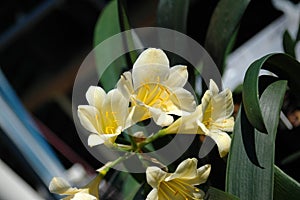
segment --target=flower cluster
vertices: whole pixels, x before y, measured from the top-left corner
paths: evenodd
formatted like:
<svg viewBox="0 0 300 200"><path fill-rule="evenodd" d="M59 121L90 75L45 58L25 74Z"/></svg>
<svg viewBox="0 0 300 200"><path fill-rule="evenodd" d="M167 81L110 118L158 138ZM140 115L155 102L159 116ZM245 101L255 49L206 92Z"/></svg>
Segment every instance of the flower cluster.
<svg viewBox="0 0 300 200"><path fill-rule="evenodd" d="M178 65L170 67L169 61L165 53L159 49L150 48L141 53L141 54L133 65L132 72L128 71L122 74L116 88L107 93L100 87L91 85L86 94L86 98L89 105L82 105L78 106L78 117L83 127L91 133L88 139L88 145L92 147L96 145L103 144L109 147L119 147L116 141L117 137L125 130L136 123L147 119L152 118L156 124L162 128L160 131L140 140L136 140L137 143L124 150L129 151L141 151L142 147L167 134L199 134L211 137L217 145L221 157L226 156L230 148L231 138L226 132L232 132L234 123L234 119L231 116L233 112L233 103L231 91L227 89L221 92L213 80L210 80L209 88L204 94L200 105L197 106L195 99L191 92L184 88L188 79L188 74L187 67L182 65ZM202 199L204 196L204 192L195 186L206 182L210 172L210 165L206 165L197 169L197 158L192 158L183 161L177 168L174 173L168 173L157 167L153 166L149 166L146 171L147 182L153 189L148 195L147 199ZM52 191L61 194L74 195L74 198L79 195L83 196L87 199L92 199L89 188L81 189L72 188L59 179L55 179L50 186L51 189L56 182L62 185L63 190L52 189Z"/></svg>

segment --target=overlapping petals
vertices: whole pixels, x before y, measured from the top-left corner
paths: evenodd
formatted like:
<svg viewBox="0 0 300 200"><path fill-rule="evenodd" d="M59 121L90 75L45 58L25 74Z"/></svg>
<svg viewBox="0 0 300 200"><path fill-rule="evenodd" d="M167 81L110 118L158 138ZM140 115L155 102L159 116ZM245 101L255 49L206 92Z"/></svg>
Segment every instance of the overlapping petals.
<svg viewBox="0 0 300 200"><path fill-rule="evenodd" d="M58 177L54 177L51 181L49 185L49 190L53 193L54 193L67 196L62 200L97 200L99 199L98 188L100 180L97 179L98 182L94 184L95 185L93 186L97 188L87 188L79 189L75 187L71 187L69 183L65 180L62 178Z"/></svg>
<svg viewBox="0 0 300 200"><path fill-rule="evenodd" d="M211 79L210 83L209 90L206 91L202 99L201 103L194 112L187 116L182 117L177 120L166 129L166 133L185 133L194 134L196 133L206 135L212 138L217 144L220 156L223 157L228 153L230 147L231 141L231 137L225 132L233 132L234 120L231 116L233 112L233 104L232 93L228 88L220 93L216 84Z"/></svg>
<svg viewBox="0 0 300 200"><path fill-rule="evenodd" d="M197 159L193 158L192 159L188 159L179 164L175 172L173 173L168 173L164 171L157 167L148 167L146 173L147 183L154 189L147 195L147 200L157 200L172 199L176 200L197 199L199 200L204 198L204 192L195 186L200 184L205 183L210 173L211 165L206 165L201 167L197 169Z"/></svg>
<svg viewBox="0 0 300 200"><path fill-rule="evenodd" d="M113 143L118 135L131 124L131 119L128 107L129 101L116 89L112 90L106 94L104 90L100 87L95 86L91 86L88 90L86 94L86 98L89 104L90 105L82 105L78 106L78 116L83 127L89 131L93 133L89 137L88 142L89 146L94 146L102 143L107 144Z"/></svg>
<svg viewBox="0 0 300 200"><path fill-rule="evenodd" d="M171 68L169 66L169 61L165 53L159 49L149 48L140 55L133 66L132 74L129 72L125 72L121 77L117 85L117 87L125 97L130 99L133 108L135 107L133 118L134 123L135 122L141 121L152 117L157 124L161 126L167 126L173 122L173 117L169 114L174 114L180 116L182 116L195 110L195 103L193 95L182 87L187 83L188 74L186 66L178 65Z"/></svg>

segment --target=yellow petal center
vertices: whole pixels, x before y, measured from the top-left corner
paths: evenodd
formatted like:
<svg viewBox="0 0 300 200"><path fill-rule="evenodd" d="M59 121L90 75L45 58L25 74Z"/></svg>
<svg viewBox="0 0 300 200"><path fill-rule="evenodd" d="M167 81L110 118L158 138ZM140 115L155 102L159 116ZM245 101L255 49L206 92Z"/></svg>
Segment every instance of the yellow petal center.
<svg viewBox="0 0 300 200"><path fill-rule="evenodd" d="M170 99L171 92L164 86L159 83L154 83L156 84L151 83L147 83L138 88L136 99L142 102L146 105L153 107L159 108L163 110L164 111L168 111L168 109L170 105L171 102Z"/></svg>
<svg viewBox="0 0 300 200"><path fill-rule="evenodd" d="M103 130L100 132L107 134L112 134L116 133L117 127L118 129L118 123L117 125L118 120L116 118L116 112L112 112L106 111L103 117L99 117L97 114L95 117L97 125L97 129L99 130ZM101 127L100 122L101 119L102 121L103 127Z"/></svg>
<svg viewBox="0 0 300 200"><path fill-rule="evenodd" d="M179 179L173 179L173 180L166 182L168 181L162 181L160 185L159 192L161 194L159 195L164 197L164 199L176 199L181 197L186 200L199 200L199 198L195 197L194 194L196 193L200 193L200 189L197 188Z"/></svg>

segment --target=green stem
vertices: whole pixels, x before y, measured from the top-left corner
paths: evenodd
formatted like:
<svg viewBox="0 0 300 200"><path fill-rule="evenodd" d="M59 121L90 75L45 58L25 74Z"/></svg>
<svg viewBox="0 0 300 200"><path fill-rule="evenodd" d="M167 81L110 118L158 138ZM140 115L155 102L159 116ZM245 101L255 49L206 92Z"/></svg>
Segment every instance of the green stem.
<svg viewBox="0 0 300 200"><path fill-rule="evenodd" d="M149 137L143 141L137 144L138 149L140 149L150 143L151 143L157 139L164 136L165 134L166 136L165 130L163 129L161 130Z"/></svg>
<svg viewBox="0 0 300 200"><path fill-rule="evenodd" d="M131 154L130 153L126 153L125 155L120 157L113 161L106 163L104 166L97 170L99 172L99 176L100 176L104 177L106 174L110 169L111 168L123 161L127 159L129 159L127 158L131 156Z"/></svg>

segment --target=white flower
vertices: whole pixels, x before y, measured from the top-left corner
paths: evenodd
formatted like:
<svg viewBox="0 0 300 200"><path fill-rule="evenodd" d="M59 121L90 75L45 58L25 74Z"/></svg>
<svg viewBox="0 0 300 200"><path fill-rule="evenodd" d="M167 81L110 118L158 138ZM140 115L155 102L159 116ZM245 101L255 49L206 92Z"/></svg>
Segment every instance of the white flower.
<svg viewBox="0 0 300 200"><path fill-rule="evenodd" d="M173 122L173 117L168 114L174 114L180 116L184 115L195 110L195 103L193 95L182 87L187 83L188 74L186 66L178 65L171 68L169 66L169 61L165 53L159 49L149 48L140 55L133 66L132 74L129 72L125 72L121 77L117 85L117 87L125 97L131 100L132 105L135 109L133 120L136 122L144 120L152 117L157 124L161 126L167 126Z"/></svg>
<svg viewBox="0 0 300 200"><path fill-rule="evenodd" d="M113 143L122 130L126 129L130 124L130 118L128 111L128 107L129 103L127 99L123 97L119 91L115 89L112 90L106 94L104 90L100 87L90 86L86 94L87 102L88 100L89 105L78 105L78 116L83 127L94 134L91 134L88 139L88 145L93 146L104 143L108 145Z"/></svg>
<svg viewBox="0 0 300 200"><path fill-rule="evenodd" d="M54 177L51 181L49 185L49 188L50 192L62 195L66 195L67 197L62 200L96 200L100 199L97 197L99 196L98 191L99 187L98 189L99 184L100 180L97 182L98 184L93 184L95 185L93 186L97 188L88 188L79 189L75 187L71 187L69 183L65 180L62 178L58 177Z"/></svg>
<svg viewBox="0 0 300 200"><path fill-rule="evenodd" d="M212 138L217 144L220 156L223 157L228 153L230 148L231 140L230 136L223 131L232 132L234 124L234 118L230 116L232 115L234 106L231 92L228 88L220 93L218 88L214 81L210 80L210 86L203 96L201 105L197 106L196 110L188 116L183 116L177 120L166 129L166 133L183 133L194 134L196 133L206 135Z"/></svg>
<svg viewBox="0 0 300 200"><path fill-rule="evenodd" d="M147 200L166 200L164 199L181 200L196 199L198 200L203 199L204 195L203 191L194 186L200 184L205 183L209 175L211 169L210 165L206 165L201 167L197 169L197 159L193 158L192 159L188 159L179 164L175 172L173 173L168 173L164 171L157 167L148 167L146 171L146 176L148 184L154 189L147 195Z"/></svg>

